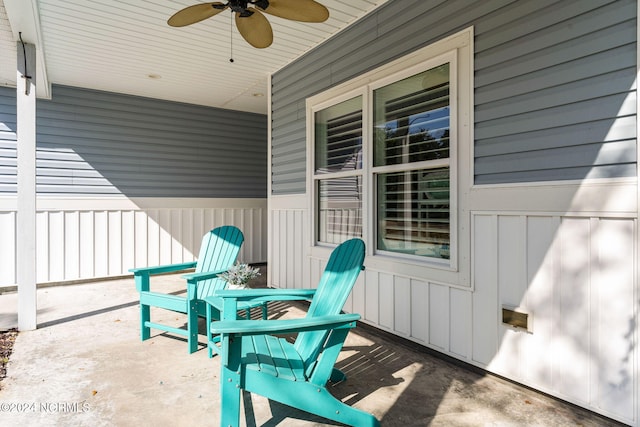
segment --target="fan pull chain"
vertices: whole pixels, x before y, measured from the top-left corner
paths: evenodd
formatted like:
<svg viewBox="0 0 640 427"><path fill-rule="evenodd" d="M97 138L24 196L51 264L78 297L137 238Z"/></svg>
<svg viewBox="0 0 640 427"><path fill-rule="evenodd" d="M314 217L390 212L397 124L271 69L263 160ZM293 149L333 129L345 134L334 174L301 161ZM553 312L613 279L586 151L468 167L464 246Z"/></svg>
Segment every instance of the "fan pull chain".
<svg viewBox="0 0 640 427"><path fill-rule="evenodd" d="M229 15L231 15L230 28L230 57L229 62L232 63L234 62L233 55L233 19L234 15L233 12Z"/></svg>

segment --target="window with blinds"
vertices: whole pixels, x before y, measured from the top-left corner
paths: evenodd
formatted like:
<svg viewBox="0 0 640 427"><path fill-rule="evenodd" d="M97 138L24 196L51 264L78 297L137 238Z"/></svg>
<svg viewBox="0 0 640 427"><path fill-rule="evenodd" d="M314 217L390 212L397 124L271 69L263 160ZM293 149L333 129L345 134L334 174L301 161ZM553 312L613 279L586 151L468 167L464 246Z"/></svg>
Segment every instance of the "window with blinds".
<svg viewBox="0 0 640 427"><path fill-rule="evenodd" d="M473 116L474 99L473 28L468 28L409 54L311 96L306 100L307 126L310 144L307 151L307 173L310 209L309 220L313 246L324 246L339 243L351 237L359 237L366 241L370 265L385 271L399 263L408 267L407 274L434 275L462 285L470 284L470 219L466 205L469 200L466 188L472 181L472 172L464 165L471 165L474 135Z"/></svg>
<svg viewBox="0 0 640 427"><path fill-rule="evenodd" d="M315 163L314 168L316 179L316 232L318 241L326 243L339 243L349 238L362 236L362 97L358 96L315 113L314 121L315 129Z"/></svg>
<svg viewBox="0 0 640 427"><path fill-rule="evenodd" d="M402 253L440 259L450 259L450 178L449 174L450 128L449 64L447 63L380 88L373 91L375 137L373 173L375 177L377 204L377 250Z"/></svg>
<svg viewBox="0 0 640 427"><path fill-rule="evenodd" d="M388 253L424 257L443 261L450 259L451 231L450 181L450 65L447 61L435 67L379 87L371 87L366 98L360 95L314 112L314 157L313 174L314 184L316 241L324 243L339 243L350 237L363 237L363 191L373 200L375 208L370 211L375 228L376 253ZM372 123L371 142L363 141L363 123ZM371 160L363 159L363 147L370 150Z"/></svg>

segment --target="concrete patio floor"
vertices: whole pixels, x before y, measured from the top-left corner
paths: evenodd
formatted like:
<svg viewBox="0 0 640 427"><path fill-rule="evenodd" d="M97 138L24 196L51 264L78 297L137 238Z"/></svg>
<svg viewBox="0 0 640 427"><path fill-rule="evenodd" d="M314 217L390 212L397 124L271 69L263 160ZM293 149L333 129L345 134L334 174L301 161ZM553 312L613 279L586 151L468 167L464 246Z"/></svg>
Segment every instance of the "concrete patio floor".
<svg viewBox="0 0 640 427"><path fill-rule="evenodd" d="M38 330L18 334L8 367L7 378L0 383L0 426L219 426L218 358L209 359L203 344L197 353L189 355L185 340L152 330L152 338L144 342L139 340L137 295L132 278L38 289ZM331 388L335 396L358 408L371 412L386 426L614 426L621 425L589 412L503 380L447 361L367 327L359 327L351 332L338 365L348 376L348 380ZM248 426L331 426L335 424L257 396L245 395L241 424ZM17 294L0 294L0 331L17 326ZM183 282L175 274L155 279L152 286L159 290L171 292L182 288ZM270 315L280 317L301 316L304 305L274 304L270 309ZM152 316L181 327L185 318L177 314L152 312Z"/></svg>

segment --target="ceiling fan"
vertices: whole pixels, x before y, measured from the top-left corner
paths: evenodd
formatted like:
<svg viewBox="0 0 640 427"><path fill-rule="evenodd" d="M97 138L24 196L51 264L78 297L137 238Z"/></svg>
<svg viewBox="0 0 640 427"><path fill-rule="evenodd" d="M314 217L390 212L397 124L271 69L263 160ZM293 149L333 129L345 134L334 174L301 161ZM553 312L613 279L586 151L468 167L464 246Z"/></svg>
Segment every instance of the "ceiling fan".
<svg viewBox="0 0 640 427"><path fill-rule="evenodd" d="M248 43L257 48L265 48L271 45L273 40L273 33L270 23L262 12L290 20L305 22L322 22L329 18L329 13L326 7L313 0L230 0L225 3L219 2L202 3L187 7L177 12L168 19L167 23L174 27L181 27L196 23L216 15L229 8L235 14L235 22L239 32Z"/></svg>

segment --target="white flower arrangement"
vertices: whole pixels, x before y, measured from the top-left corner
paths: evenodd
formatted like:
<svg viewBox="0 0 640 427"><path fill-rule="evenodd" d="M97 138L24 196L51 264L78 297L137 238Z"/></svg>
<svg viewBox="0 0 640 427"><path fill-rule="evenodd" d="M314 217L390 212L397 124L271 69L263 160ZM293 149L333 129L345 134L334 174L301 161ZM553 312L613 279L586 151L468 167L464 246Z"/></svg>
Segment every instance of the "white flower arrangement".
<svg viewBox="0 0 640 427"><path fill-rule="evenodd" d="M241 289L245 288L248 281L261 275L258 268L251 267L247 264L236 263L235 265L230 268L225 272L217 275L228 283L227 288L230 289Z"/></svg>

